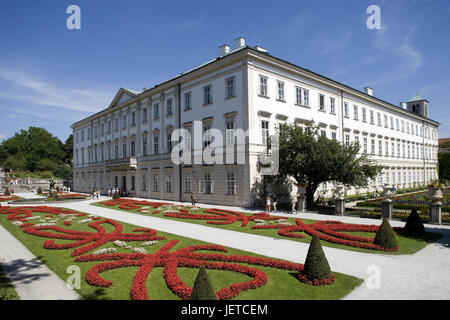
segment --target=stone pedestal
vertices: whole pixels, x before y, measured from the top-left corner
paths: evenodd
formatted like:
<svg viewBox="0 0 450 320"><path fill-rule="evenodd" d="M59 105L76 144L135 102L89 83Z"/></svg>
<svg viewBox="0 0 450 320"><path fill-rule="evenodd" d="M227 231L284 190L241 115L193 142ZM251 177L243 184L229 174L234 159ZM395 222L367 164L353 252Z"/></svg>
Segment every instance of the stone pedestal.
<svg viewBox="0 0 450 320"><path fill-rule="evenodd" d="M297 208L297 212L305 212L306 210L306 196L302 194L301 193L298 197Z"/></svg>
<svg viewBox="0 0 450 320"><path fill-rule="evenodd" d="M434 224L441 224L442 212L441 208L442 204L441 202L433 202L429 207L430 214L430 218L429 223Z"/></svg>
<svg viewBox="0 0 450 320"><path fill-rule="evenodd" d="M338 215L343 216L345 212L345 199L340 197L335 199L335 215Z"/></svg>
<svg viewBox="0 0 450 320"><path fill-rule="evenodd" d="M382 218L392 219L393 211L393 205L392 200L388 199L384 199L386 200L381 201L382 213Z"/></svg>

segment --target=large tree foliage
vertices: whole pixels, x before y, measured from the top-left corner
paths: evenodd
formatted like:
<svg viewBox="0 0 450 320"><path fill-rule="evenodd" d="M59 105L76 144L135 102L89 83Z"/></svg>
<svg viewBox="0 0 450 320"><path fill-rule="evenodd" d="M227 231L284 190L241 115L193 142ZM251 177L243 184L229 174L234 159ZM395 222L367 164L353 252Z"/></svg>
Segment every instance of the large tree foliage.
<svg viewBox="0 0 450 320"><path fill-rule="evenodd" d="M280 130L279 149L279 177L283 179L290 175L296 180L297 184L306 186L306 198L308 207L313 206L314 194L322 182L335 181L342 183L348 187L352 186L361 187L368 186L368 179L373 179L382 171L382 166L378 165L365 154L359 153L360 147L358 143L353 143L348 146L319 134L319 128L312 122L305 127L302 127L295 124L287 124L282 126Z"/></svg>
<svg viewBox="0 0 450 320"><path fill-rule="evenodd" d="M439 178L442 180L450 180L450 141L443 143L439 147L438 161L439 163Z"/></svg>
<svg viewBox="0 0 450 320"><path fill-rule="evenodd" d="M20 170L27 170L31 172L40 171L57 171L64 172L66 177L70 177L68 170L61 168L64 167L70 170L72 155L72 150L73 138L69 137L64 145L59 139L43 128L33 127L29 127L28 131L23 129L12 137L4 141L0 145L0 167L7 169Z"/></svg>

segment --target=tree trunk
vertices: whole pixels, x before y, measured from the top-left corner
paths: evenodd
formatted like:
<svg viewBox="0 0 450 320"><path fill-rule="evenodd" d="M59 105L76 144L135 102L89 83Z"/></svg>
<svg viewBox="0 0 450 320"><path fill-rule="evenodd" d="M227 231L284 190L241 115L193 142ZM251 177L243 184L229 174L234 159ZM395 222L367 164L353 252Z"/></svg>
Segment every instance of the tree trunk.
<svg viewBox="0 0 450 320"><path fill-rule="evenodd" d="M310 186L308 185L306 188L306 204L308 209L311 209L314 205L314 194L317 188L318 187Z"/></svg>

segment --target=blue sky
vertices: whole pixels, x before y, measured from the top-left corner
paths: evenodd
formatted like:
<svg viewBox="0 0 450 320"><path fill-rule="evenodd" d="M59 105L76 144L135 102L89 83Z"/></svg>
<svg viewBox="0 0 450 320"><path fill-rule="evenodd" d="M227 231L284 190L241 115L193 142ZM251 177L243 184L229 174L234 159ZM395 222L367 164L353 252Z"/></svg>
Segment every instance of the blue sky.
<svg viewBox="0 0 450 320"><path fill-rule="evenodd" d="M440 122L440 137L450 137L450 62L450 0L425 0L365 1L361 0L273 1L202 1L166 1L122 0L110 1L17 0L0 2L0 141L29 126L43 126L63 141L71 134L70 124L107 107L120 87L140 90L166 80L219 55L219 46L225 43L232 45L235 38L243 36L251 46L260 45L268 49L271 54L358 89L371 85L376 97L397 104L419 94L430 101L430 117ZM81 30L70 30L66 28L67 6L75 4L81 8ZM378 5L381 10L382 30L369 30L365 24L370 15L365 12L369 5Z"/></svg>

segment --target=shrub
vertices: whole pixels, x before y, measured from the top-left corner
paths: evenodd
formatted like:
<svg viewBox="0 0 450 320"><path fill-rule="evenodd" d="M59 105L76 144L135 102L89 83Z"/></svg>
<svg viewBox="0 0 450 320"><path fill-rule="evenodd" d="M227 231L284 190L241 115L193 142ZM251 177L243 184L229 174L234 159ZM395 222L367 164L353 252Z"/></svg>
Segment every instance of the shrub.
<svg viewBox="0 0 450 320"><path fill-rule="evenodd" d="M373 243L379 245L384 248L393 249L398 247L396 237L394 232L391 226L386 218L384 218L382 223L378 231L377 232Z"/></svg>
<svg viewBox="0 0 450 320"><path fill-rule="evenodd" d="M318 280L331 278L331 270L328 262L324 253L318 235L314 234L311 241L304 266L303 274L310 280L318 279Z"/></svg>
<svg viewBox="0 0 450 320"><path fill-rule="evenodd" d="M9 196L10 194L10 192L8 188L6 188L4 194L5 195Z"/></svg>
<svg viewBox="0 0 450 320"><path fill-rule="evenodd" d="M113 195L113 199L119 199L120 197L119 193L117 192L119 191L115 191Z"/></svg>
<svg viewBox="0 0 450 320"><path fill-rule="evenodd" d="M410 235L422 235L426 233L424 226L421 219L419 215L415 209L413 209L410 214L408 218L404 227L404 232Z"/></svg>
<svg viewBox="0 0 450 320"><path fill-rule="evenodd" d="M204 265L202 265L197 275L192 291L190 298L192 300L218 300L215 292L210 281L205 268Z"/></svg>

